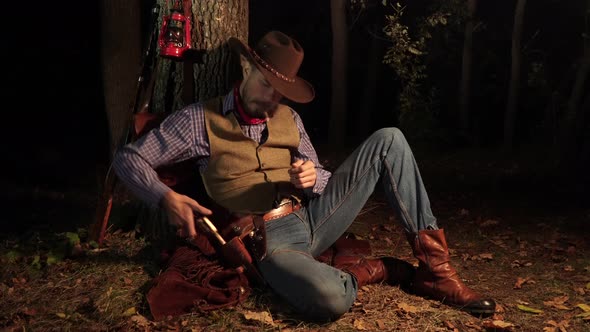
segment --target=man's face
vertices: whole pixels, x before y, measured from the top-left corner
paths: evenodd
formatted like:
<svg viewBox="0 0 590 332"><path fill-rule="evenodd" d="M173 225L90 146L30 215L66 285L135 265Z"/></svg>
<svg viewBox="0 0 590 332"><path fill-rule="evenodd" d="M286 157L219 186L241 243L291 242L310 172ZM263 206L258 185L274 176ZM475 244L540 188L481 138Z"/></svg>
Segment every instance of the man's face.
<svg viewBox="0 0 590 332"><path fill-rule="evenodd" d="M240 88L240 92L245 113L246 112L251 117L263 119L271 117L276 109L280 100L282 99L282 95L272 87L259 70L255 66L251 66L249 71L245 72L243 80Z"/></svg>

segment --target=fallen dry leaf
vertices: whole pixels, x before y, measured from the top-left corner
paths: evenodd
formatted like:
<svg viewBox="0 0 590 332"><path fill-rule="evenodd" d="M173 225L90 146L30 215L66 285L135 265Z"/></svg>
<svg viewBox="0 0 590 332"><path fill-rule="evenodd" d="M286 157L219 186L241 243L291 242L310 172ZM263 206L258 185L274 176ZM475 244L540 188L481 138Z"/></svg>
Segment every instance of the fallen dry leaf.
<svg viewBox="0 0 590 332"><path fill-rule="evenodd" d="M567 327L569 327L569 322L570 321L566 320L559 322L559 323L553 320L550 320L544 323L551 325L551 326L543 328L543 332L567 332Z"/></svg>
<svg viewBox="0 0 590 332"><path fill-rule="evenodd" d="M480 227L485 227L494 226L499 224L499 221L491 219L488 219L480 224Z"/></svg>
<svg viewBox="0 0 590 332"><path fill-rule="evenodd" d="M386 326L384 321L380 319L377 319L376 322L377 325L380 330L384 330Z"/></svg>
<svg viewBox="0 0 590 332"><path fill-rule="evenodd" d="M452 332L459 332L459 330L452 322L448 321L444 321L444 325L448 328L447 329L454 331Z"/></svg>
<svg viewBox="0 0 590 332"><path fill-rule="evenodd" d="M418 312L418 308L416 306L410 305L404 302L402 302L397 305L400 310L410 313L414 313Z"/></svg>
<svg viewBox="0 0 590 332"><path fill-rule="evenodd" d="M28 316L33 316L37 314L37 310L33 308L30 308L26 307L22 309L22 313Z"/></svg>
<svg viewBox="0 0 590 332"><path fill-rule="evenodd" d="M142 328L146 328L150 325L150 321L145 317L139 314L136 314L132 316L131 315L130 319L135 325Z"/></svg>
<svg viewBox="0 0 590 332"><path fill-rule="evenodd" d="M135 315L137 312L136 313L136 309L135 307L131 307L124 311L122 315L126 317Z"/></svg>
<svg viewBox="0 0 590 332"><path fill-rule="evenodd" d="M575 288L574 291L579 295L585 295L586 293L586 291L581 287L577 287L579 288Z"/></svg>
<svg viewBox="0 0 590 332"><path fill-rule="evenodd" d="M570 310L572 309L564 305L569 299L570 298L567 295L555 297L551 300L547 301L543 301L544 306L552 307L563 310Z"/></svg>
<svg viewBox="0 0 590 332"><path fill-rule="evenodd" d="M276 324L273 320L272 316L268 312L264 311L262 312L246 311L242 313L245 319L248 320L252 320L262 322L268 324L272 326L276 326Z"/></svg>
<svg viewBox="0 0 590 332"><path fill-rule="evenodd" d="M484 322L483 326L487 329L495 329L493 330L499 332L506 331L512 331L515 326L514 324L505 321L497 320L489 320Z"/></svg>
<svg viewBox="0 0 590 332"><path fill-rule="evenodd" d="M504 249L508 250L509 248L510 247L506 244L505 244L503 240L499 239L500 240L491 240L489 241L496 245Z"/></svg>
<svg viewBox="0 0 590 332"><path fill-rule="evenodd" d="M481 259L486 260L492 260L493 258L493 254L491 253L483 253L478 255Z"/></svg>
<svg viewBox="0 0 590 332"><path fill-rule="evenodd" d="M478 323L471 321L467 321L469 322L464 323L464 325L474 330L478 331L482 331L482 327L480 327Z"/></svg>
<svg viewBox="0 0 590 332"><path fill-rule="evenodd" d="M515 289L521 289L523 285L527 283L531 284L535 284L536 282L530 277L520 278L522 277L517 277L517 280L514 286L512 287Z"/></svg>
<svg viewBox="0 0 590 332"><path fill-rule="evenodd" d="M528 267L533 265L533 263L531 262L515 260L511 263L511 267L514 268L524 267Z"/></svg>
<svg viewBox="0 0 590 332"><path fill-rule="evenodd" d="M368 330L367 326L366 328L366 323L361 319L355 319L353 322L353 326L358 330Z"/></svg>

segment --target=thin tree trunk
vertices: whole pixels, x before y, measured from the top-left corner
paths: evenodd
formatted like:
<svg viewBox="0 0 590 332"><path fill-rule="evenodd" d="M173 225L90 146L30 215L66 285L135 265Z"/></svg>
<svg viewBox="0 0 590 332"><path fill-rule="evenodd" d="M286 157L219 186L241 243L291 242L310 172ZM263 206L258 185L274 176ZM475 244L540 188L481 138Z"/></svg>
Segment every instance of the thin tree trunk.
<svg viewBox="0 0 590 332"><path fill-rule="evenodd" d="M590 37L588 37L589 30L583 34L584 49L583 53L578 63L576 70L576 77L567 104L567 108L562 121L562 125L560 129L560 144L561 150L565 153L563 160L571 160L577 152L581 142L576 142L576 137L581 135L581 129L583 125L584 112L586 112L582 106L582 100L585 88L588 84L586 83L590 72ZM588 2L587 15L590 15L590 0Z"/></svg>
<svg viewBox="0 0 590 332"><path fill-rule="evenodd" d="M468 10L468 15L465 27L464 44L463 51L462 72L459 101L460 115L460 126L463 131L467 131L469 128L470 112L471 86L472 62L473 32L477 0L468 0L467 4Z"/></svg>
<svg viewBox="0 0 590 332"><path fill-rule="evenodd" d="M518 94L520 86L521 56L521 43L525 8L526 0L517 0L512 38L512 57L511 76L507 106L504 122L504 145L507 150L512 150L515 131L515 123L518 101Z"/></svg>
<svg viewBox="0 0 590 332"><path fill-rule="evenodd" d="M358 122L359 126L359 132L360 138L370 134L372 123L373 114L375 113L377 81L378 79L378 70L381 63L381 58L382 54L379 40L375 37L368 37L371 38L370 47L367 60L368 65L363 86L361 102L359 113L359 118Z"/></svg>
<svg viewBox="0 0 590 332"><path fill-rule="evenodd" d="M101 4L101 40L102 46L101 50L103 86L105 110L108 118L110 145L110 156L112 157L128 126L135 90L141 59L141 47L140 0L123 1L113 0L103 0Z"/></svg>
<svg viewBox="0 0 590 332"><path fill-rule="evenodd" d="M329 124L329 138L330 142L334 143L343 141L345 137L347 109L347 102L346 98L347 94L347 59L348 45L347 34L346 11L346 0L331 0L331 15L332 37L332 87L331 108Z"/></svg>

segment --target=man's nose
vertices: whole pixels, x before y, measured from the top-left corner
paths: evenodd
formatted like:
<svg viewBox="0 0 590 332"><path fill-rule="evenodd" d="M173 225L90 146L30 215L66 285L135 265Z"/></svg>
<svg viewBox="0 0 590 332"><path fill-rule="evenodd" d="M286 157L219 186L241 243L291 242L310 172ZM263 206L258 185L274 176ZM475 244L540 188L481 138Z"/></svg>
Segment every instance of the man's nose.
<svg viewBox="0 0 590 332"><path fill-rule="evenodd" d="M273 88L272 91L271 100L274 102L279 102L282 98L283 97L282 94L277 91L277 90Z"/></svg>

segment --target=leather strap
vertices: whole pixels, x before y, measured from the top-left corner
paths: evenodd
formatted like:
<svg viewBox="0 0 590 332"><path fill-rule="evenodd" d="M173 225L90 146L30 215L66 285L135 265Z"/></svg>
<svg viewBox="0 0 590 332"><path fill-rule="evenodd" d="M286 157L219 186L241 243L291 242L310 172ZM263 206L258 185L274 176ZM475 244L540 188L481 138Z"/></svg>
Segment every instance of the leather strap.
<svg viewBox="0 0 590 332"><path fill-rule="evenodd" d="M262 217L263 221L268 221L284 217L294 212L299 210L301 208L301 204L297 198L293 197L291 198L287 198L282 200L278 207L264 214Z"/></svg>

